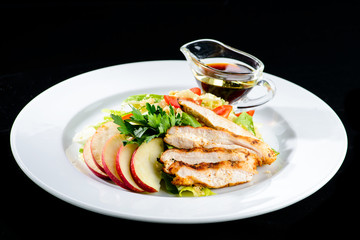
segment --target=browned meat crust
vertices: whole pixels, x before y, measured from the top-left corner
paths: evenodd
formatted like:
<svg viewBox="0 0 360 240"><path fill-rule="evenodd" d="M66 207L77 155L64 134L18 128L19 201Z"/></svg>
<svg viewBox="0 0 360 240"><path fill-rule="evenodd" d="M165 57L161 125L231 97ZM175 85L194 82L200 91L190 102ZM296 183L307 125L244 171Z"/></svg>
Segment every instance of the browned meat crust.
<svg viewBox="0 0 360 240"><path fill-rule="evenodd" d="M164 139L165 142L179 149L169 149L162 154L160 160L164 165L163 172L176 176L172 179L172 184L186 186L199 185L211 188L220 188L239 184L250 181L256 172L256 167L263 164L270 164L276 160L276 154L267 144L240 126L208 109L186 100L178 100L184 111L194 116L208 126L195 128L190 126L174 127L169 129Z"/></svg>
<svg viewBox="0 0 360 240"><path fill-rule="evenodd" d="M215 163L228 160L233 161L248 161L255 162L256 166L258 164L259 158L257 155L244 148L230 149L215 147L217 148L204 148L182 149L170 149L164 152L161 156L160 161L166 164L176 161L183 162L188 164L211 163Z"/></svg>
<svg viewBox="0 0 360 240"><path fill-rule="evenodd" d="M251 180L254 173L256 173L256 167L255 163L239 161L223 161L215 163L203 163L192 165L177 161L172 164L166 171L167 173L176 175L172 182L175 185L189 186L194 185L200 185L211 188L220 188L224 187L237 185Z"/></svg>
<svg viewBox="0 0 360 240"><path fill-rule="evenodd" d="M253 134L248 131L244 129L240 126L226 118L220 116L213 111L209 109L196 104L196 103L186 100L179 100L179 104L181 105L183 110L188 113L199 119L207 126L215 129L222 130L226 130L235 134L244 136L248 136L254 138L256 138Z"/></svg>
<svg viewBox="0 0 360 240"><path fill-rule="evenodd" d="M164 137L164 141L169 144L178 148L190 149L195 148L209 148L218 147L230 149L245 148L258 155L260 159L258 163L259 165L266 164L270 164L276 160L277 156L276 154L270 146L264 142L256 138L234 134L228 131L222 130L216 130L211 128L205 127L200 127L196 128L189 126L183 126L181 127L173 127L169 129L165 138Z"/></svg>

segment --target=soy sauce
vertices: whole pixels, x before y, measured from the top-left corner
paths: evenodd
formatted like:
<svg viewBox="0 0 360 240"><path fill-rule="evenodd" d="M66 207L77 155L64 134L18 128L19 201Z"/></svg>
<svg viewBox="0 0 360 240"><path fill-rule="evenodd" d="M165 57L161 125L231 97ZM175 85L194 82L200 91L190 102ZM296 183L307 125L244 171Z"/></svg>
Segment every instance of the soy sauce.
<svg viewBox="0 0 360 240"><path fill-rule="evenodd" d="M213 68L230 73L250 73L252 72L251 69L245 66L236 64L226 63L208 63L206 65L212 68Z"/></svg>
<svg viewBox="0 0 360 240"><path fill-rule="evenodd" d="M211 93L217 96L222 98L230 103L236 102L238 100L252 88L256 84L255 80L249 81L243 82L245 81L232 81L224 80L213 77L209 74L207 76L195 73L195 77L199 86L206 92ZM215 69L220 70L226 73L240 73L247 74L252 72L252 70L246 66L228 63L210 63L206 65Z"/></svg>

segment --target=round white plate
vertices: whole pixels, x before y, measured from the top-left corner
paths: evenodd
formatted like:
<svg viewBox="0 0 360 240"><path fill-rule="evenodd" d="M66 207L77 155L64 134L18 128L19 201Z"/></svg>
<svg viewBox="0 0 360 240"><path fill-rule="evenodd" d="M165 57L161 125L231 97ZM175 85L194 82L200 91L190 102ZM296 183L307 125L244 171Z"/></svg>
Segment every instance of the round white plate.
<svg viewBox="0 0 360 240"><path fill-rule="evenodd" d="M251 182L237 186L214 190L218 195L196 198L180 198L162 191L155 194L139 194L124 190L110 182L102 180L93 175L78 158L78 146L72 143L72 137L86 126L100 122L105 114L100 111L105 108L116 109L124 99L132 94L151 93L166 94L170 90L181 90L197 86L185 61L152 61L126 64L104 68L76 76L53 86L36 97L20 112L13 125L10 138L12 151L17 162L26 175L42 188L61 199L75 205L98 213L135 220L170 223L195 223L216 222L240 219L267 213L287 206L305 198L316 191L332 178L343 162L347 148L347 136L342 123L332 109L320 99L308 91L288 81L269 74L264 75L277 85L277 94L271 102L256 110L254 118L265 141L280 152L277 161L270 166L258 167L258 173Z"/></svg>

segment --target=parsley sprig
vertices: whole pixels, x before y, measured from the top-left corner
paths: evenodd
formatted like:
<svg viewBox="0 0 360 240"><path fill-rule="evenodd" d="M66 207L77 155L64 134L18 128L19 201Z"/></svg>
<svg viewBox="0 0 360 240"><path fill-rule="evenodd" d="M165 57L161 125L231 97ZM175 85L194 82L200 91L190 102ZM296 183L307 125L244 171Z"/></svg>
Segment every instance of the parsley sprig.
<svg viewBox="0 0 360 240"><path fill-rule="evenodd" d="M132 115L129 119L123 120L120 116L112 114L110 115L114 122L119 125L118 130L123 134L130 137L124 141L124 145L130 143L136 143L139 145L144 142L148 142L152 139L158 137L164 137L168 129L173 126L180 126L182 123L182 116L178 113L176 114L174 109L170 104L169 109L169 113L165 112L160 106L157 106L146 103L146 108L148 113L143 115L139 110L130 105L132 109Z"/></svg>

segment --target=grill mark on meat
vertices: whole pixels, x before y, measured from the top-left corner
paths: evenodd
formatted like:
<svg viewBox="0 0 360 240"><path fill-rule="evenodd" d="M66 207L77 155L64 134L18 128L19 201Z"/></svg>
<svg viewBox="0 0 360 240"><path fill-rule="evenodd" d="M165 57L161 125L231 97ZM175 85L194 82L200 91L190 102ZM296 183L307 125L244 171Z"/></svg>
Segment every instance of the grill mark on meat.
<svg viewBox="0 0 360 240"><path fill-rule="evenodd" d="M180 148L188 149L197 148L209 148L218 147L230 149L246 149L251 152L257 154L260 158L259 165L266 164L270 164L276 160L277 156L271 147L261 140L250 137L239 135L234 134L228 131L222 130L218 130L206 127L200 127L196 128L189 126L182 126L180 127L173 127L169 129L164 139L165 142L175 147Z"/></svg>
<svg viewBox="0 0 360 240"><path fill-rule="evenodd" d="M216 129L221 130L225 130L229 131L238 135L248 136L257 139L252 133L246 130L240 126L226 118L220 116L213 111L209 109L187 100L179 100L179 104L181 105L183 110L188 113L199 119L207 126Z"/></svg>
<svg viewBox="0 0 360 240"><path fill-rule="evenodd" d="M163 170L164 172L175 176L171 182L175 185L180 185L184 186L199 185L211 188L219 188L236 185L250 181L257 172L256 167L263 164L270 164L276 160L276 154L266 143L256 137L251 133L226 118L220 116L210 110L186 100L178 100L184 111L192 115L208 126L195 128L190 126L173 127L169 129L164 139L165 142L180 149L170 149L164 152L158 160L164 164Z"/></svg>
<svg viewBox="0 0 360 240"><path fill-rule="evenodd" d="M194 165L190 165L182 162L176 161L167 169L167 173L175 175L172 181L172 184L177 185L189 186L194 185L200 185L211 188L219 188L237 185L243 183L250 181L256 172L256 168L255 164L248 164L247 162L235 161L223 161L216 163L202 163Z"/></svg>
<svg viewBox="0 0 360 240"><path fill-rule="evenodd" d="M214 163L223 161L227 160L234 161L248 161L255 162L257 166L260 158L256 154L252 153L246 149L236 149L214 148L208 148L210 149L202 148L195 148L193 149L170 149L166 151L162 154L160 158L160 162L164 163L165 168L172 164L175 161L183 162L189 164L210 163Z"/></svg>
<svg viewBox="0 0 360 240"><path fill-rule="evenodd" d="M243 168L245 167L249 172L256 173L255 168L256 166L251 167L247 166L249 164L240 161L236 161L226 160L227 161L215 162L211 162L209 163L203 162L196 164L189 164L184 162L178 161L174 161L174 162L168 169L168 173L175 174L177 169L175 168L183 167L181 166L186 166L195 170L201 171L204 170L211 168L216 170L221 168L224 167L239 168ZM174 172L173 169L174 169L176 170Z"/></svg>
<svg viewBox="0 0 360 240"><path fill-rule="evenodd" d="M175 176L172 182L173 184L187 186L196 184L208 187L215 188L237 185L251 180L253 175L257 173L256 168L258 160L258 156L244 149L232 149L214 148L210 149L198 148L193 149L169 149L162 154L160 161L164 163L163 171L167 173ZM193 155L190 157L195 157L195 160L188 161L188 155ZM196 159L196 158L200 153L201 159Z"/></svg>

